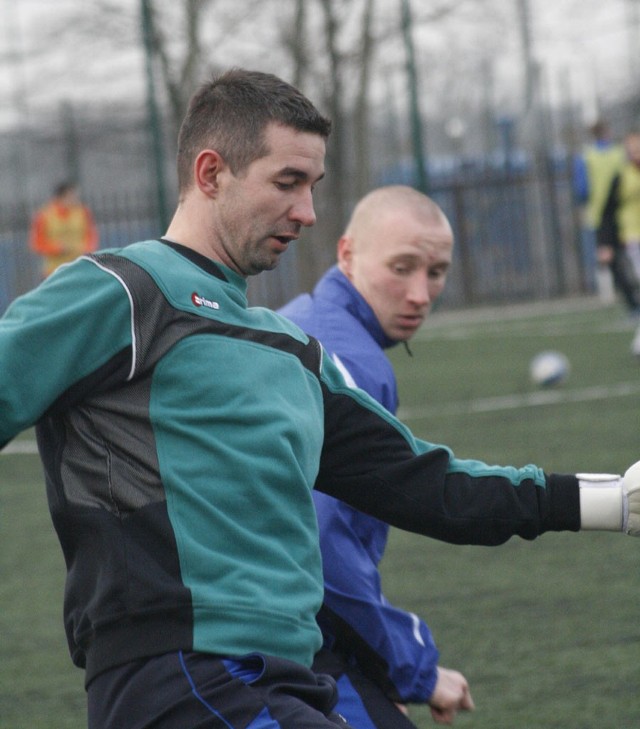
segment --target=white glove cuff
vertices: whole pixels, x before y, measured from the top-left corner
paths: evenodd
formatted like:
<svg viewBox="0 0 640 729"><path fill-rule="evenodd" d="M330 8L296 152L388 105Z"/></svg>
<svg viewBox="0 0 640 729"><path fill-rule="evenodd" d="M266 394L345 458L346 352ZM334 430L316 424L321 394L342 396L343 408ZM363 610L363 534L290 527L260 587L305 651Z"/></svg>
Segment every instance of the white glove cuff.
<svg viewBox="0 0 640 729"><path fill-rule="evenodd" d="M627 511L623 525L623 530L626 534L638 537L640 534L640 461L634 464L626 471L622 480L626 509Z"/></svg>
<svg viewBox="0 0 640 729"><path fill-rule="evenodd" d="M579 480L580 494L581 530L622 531L627 522L627 506L621 476L606 474L576 474Z"/></svg>

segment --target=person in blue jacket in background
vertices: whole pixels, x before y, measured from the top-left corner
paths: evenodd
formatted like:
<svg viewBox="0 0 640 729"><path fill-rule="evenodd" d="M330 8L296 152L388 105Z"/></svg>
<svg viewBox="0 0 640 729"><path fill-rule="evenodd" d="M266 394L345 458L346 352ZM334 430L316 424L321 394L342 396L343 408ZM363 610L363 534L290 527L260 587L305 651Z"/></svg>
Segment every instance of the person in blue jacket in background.
<svg viewBox="0 0 640 729"><path fill-rule="evenodd" d="M395 371L383 350L411 339L444 289L452 258L453 234L446 216L433 200L411 187L396 185L375 189L359 201L337 245L337 264L327 271L310 294L299 295L279 311L322 342L350 385L364 389L394 415L399 405ZM438 665L439 654L427 624L416 616L388 603L382 591L378 567L387 543L389 526L327 495L313 493L319 520L326 597L318 619L325 643L315 662L315 669L333 675L338 683L340 700L337 709L351 723L364 729L401 729L415 726L407 717L406 703L429 703L435 721L450 724L461 699L470 708L474 705L464 675Z"/></svg>

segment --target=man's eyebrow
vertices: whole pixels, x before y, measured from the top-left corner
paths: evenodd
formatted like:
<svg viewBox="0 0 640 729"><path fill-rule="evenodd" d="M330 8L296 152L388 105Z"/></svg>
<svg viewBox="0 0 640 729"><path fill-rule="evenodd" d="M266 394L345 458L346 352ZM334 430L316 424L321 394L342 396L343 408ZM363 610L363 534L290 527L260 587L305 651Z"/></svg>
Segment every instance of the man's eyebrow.
<svg viewBox="0 0 640 729"><path fill-rule="evenodd" d="M309 179L309 174L304 171L294 167L286 167L281 169L278 173L279 176L290 176L302 181L305 181ZM322 174L317 177L316 182L324 178L325 174L323 171Z"/></svg>
<svg viewBox="0 0 640 729"><path fill-rule="evenodd" d="M404 252L397 252L391 255L389 259L393 261L403 259L401 260L408 259L415 260L423 258L418 253L411 251Z"/></svg>

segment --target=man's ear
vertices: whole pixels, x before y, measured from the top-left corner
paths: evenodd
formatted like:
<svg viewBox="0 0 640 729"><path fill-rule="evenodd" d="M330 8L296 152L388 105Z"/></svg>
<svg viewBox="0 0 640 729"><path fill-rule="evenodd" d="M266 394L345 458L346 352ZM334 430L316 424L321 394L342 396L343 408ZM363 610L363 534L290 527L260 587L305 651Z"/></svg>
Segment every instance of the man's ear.
<svg viewBox="0 0 640 729"><path fill-rule="evenodd" d="M208 197L216 197L219 190L219 176L221 172L227 168L225 161L217 151L209 149L200 151L196 159L194 165L194 178L196 186Z"/></svg>
<svg viewBox="0 0 640 729"><path fill-rule="evenodd" d="M338 267L347 278L352 279L353 247L353 238L347 235L344 235L339 238L337 246L337 253Z"/></svg>

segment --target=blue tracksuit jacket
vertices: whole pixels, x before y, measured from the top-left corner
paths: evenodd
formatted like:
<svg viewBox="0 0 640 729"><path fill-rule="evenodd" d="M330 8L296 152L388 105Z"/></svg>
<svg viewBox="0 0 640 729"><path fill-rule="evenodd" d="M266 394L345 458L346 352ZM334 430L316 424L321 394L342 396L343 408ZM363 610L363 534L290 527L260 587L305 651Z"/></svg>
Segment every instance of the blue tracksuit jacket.
<svg viewBox="0 0 640 729"><path fill-rule="evenodd" d="M404 702L426 702L435 688L438 653L427 625L415 615L395 607L388 602L382 592L378 567L386 546L389 526L323 493L313 493L319 520L325 587L324 606L320 621L326 645L358 658L361 669L394 699ZM317 338L355 385L366 391L394 415L398 405L396 378L391 365L383 350L397 343L385 335L372 309L335 265L320 280L312 293L299 296L279 311L308 333Z"/></svg>

